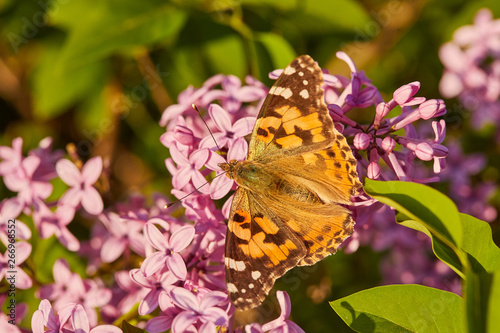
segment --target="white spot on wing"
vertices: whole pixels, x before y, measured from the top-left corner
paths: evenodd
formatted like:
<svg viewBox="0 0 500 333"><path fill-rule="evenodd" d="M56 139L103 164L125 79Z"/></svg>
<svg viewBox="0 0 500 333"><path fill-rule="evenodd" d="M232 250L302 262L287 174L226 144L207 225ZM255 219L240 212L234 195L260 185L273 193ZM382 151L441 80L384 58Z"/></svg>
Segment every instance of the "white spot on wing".
<svg viewBox="0 0 500 333"><path fill-rule="evenodd" d="M227 286L228 292L234 293L238 292L238 290L236 286L232 283L227 283Z"/></svg>
<svg viewBox="0 0 500 333"><path fill-rule="evenodd" d="M245 263L242 261L235 261L236 266L236 270L239 271L243 271L245 268Z"/></svg>
<svg viewBox="0 0 500 333"><path fill-rule="evenodd" d="M306 89L302 89L304 90L300 91L300 93L299 93L301 97L303 97L305 99L309 98L309 94L307 90Z"/></svg>
<svg viewBox="0 0 500 333"><path fill-rule="evenodd" d="M302 71L298 73L299 75L300 76L304 76L304 73Z"/></svg>
<svg viewBox="0 0 500 333"><path fill-rule="evenodd" d="M243 293L246 293L246 289L241 289L242 294Z"/></svg>
<svg viewBox="0 0 500 333"><path fill-rule="evenodd" d="M295 73L296 72L295 68L289 66L285 68L284 73L286 75L290 75Z"/></svg>
<svg viewBox="0 0 500 333"><path fill-rule="evenodd" d="M255 288L254 287L254 284L252 283L251 283L247 286L251 289Z"/></svg>
<svg viewBox="0 0 500 333"><path fill-rule="evenodd" d="M293 94L290 88L286 88L280 95L284 98L286 99L290 98Z"/></svg>
<svg viewBox="0 0 500 333"><path fill-rule="evenodd" d="M262 274L258 271L252 271L251 275L254 280L257 280L261 275Z"/></svg>
<svg viewBox="0 0 500 333"><path fill-rule="evenodd" d="M245 269L245 265L243 261L235 261L234 259L230 258L225 258L225 264L230 268L237 271L242 271Z"/></svg>
<svg viewBox="0 0 500 333"><path fill-rule="evenodd" d="M303 84L306 85L308 84L308 81L307 80L303 80Z"/></svg>

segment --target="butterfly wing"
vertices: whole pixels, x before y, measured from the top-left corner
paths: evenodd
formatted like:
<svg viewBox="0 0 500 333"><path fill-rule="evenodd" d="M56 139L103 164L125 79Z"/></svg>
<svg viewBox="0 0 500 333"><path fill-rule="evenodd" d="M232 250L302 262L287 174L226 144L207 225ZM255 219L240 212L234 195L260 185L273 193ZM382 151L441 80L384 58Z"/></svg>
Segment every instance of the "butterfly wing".
<svg viewBox="0 0 500 333"><path fill-rule="evenodd" d="M322 88L323 81L321 69L308 54L297 58L288 65L270 90L262 107L254 128L249 145L249 152L247 160L257 160L263 163L285 156L299 154L306 151L317 150L331 146L336 134L324 100L324 92Z"/></svg>
<svg viewBox="0 0 500 333"><path fill-rule="evenodd" d="M251 308L259 305L269 292L277 278L281 277L285 272L294 267L303 259L307 251L302 240L288 228L276 214L263 205L263 199L240 187L236 190L229 218L225 254L226 282L230 298L237 308L241 310Z"/></svg>

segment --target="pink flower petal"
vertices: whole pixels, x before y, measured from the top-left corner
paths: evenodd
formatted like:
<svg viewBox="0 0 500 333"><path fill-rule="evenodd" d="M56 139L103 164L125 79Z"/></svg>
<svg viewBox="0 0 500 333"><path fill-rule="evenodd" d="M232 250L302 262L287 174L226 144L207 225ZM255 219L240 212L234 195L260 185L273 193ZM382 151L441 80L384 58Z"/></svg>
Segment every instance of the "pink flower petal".
<svg viewBox="0 0 500 333"><path fill-rule="evenodd" d="M80 203L82 199L83 195L83 191L82 191L78 188L74 188L72 187L67 190L60 199L59 202L62 205L67 205L73 207L77 207Z"/></svg>
<svg viewBox="0 0 500 333"><path fill-rule="evenodd" d="M220 175L212 181L210 188L210 197L215 200L217 200L223 198L231 189L234 183L234 181L228 178L224 175Z"/></svg>
<svg viewBox="0 0 500 333"><path fill-rule="evenodd" d="M103 210L103 202L101 197L99 193L95 188L91 186L92 187L87 187L83 192L83 194L81 202L84 209L89 213L93 215L97 215L101 213Z"/></svg>
<svg viewBox="0 0 500 333"><path fill-rule="evenodd" d="M37 156L27 156L22 162L22 167L26 173L27 176L31 177L39 166L41 162L41 159Z"/></svg>
<svg viewBox="0 0 500 333"><path fill-rule="evenodd" d="M138 313L141 315L145 315L150 313L155 310L158 306L158 302L159 292L154 289L148 293L141 302L138 309Z"/></svg>
<svg viewBox="0 0 500 333"><path fill-rule="evenodd" d="M195 295L191 292L181 287L175 287L170 293L171 298L176 305L185 310L189 310L198 311L199 309L199 303Z"/></svg>
<svg viewBox="0 0 500 333"><path fill-rule="evenodd" d="M164 252L168 250L170 247L165 237L155 225L150 223L146 223L144 226L143 231L146 238L151 245L157 249Z"/></svg>
<svg viewBox="0 0 500 333"><path fill-rule="evenodd" d="M98 179L102 171L103 164L102 159L100 156L96 156L87 161L87 162L83 167L81 173L81 175L85 184L90 185L94 184Z"/></svg>
<svg viewBox="0 0 500 333"><path fill-rule="evenodd" d="M77 167L70 161L66 159L60 159L56 164L56 169L57 173L62 180L68 185L72 187L76 187L81 185L83 181L81 174Z"/></svg>
<svg viewBox="0 0 500 333"><path fill-rule="evenodd" d="M131 280L143 287L146 288L151 288L152 286L150 281L144 276L143 272L139 269L132 269L129 274Z"/></svg>
<svg viewBox="0 0 500 333"><path fill-rule="evenodd" d="M188 225L182 227L178 229L171 235L170 242L170 248L175 252L179 252L186 248L190 244L193 239L195 234L195 230L193 226Z"/></svg>
<svg viewBox="0 0 500 333"><path fill-rule="evenodd" d="M216 104L210 104L209 109L208 107L208 112L211 118L214 122L218 129L224 132L232 131L231 130L232 125L231 123L228 112L225 110L220 106Z"/></svg>
<svg viewBox="0 0 500 333"><path fill-rule="evenodd" d="M102 261L106 263L110 263L114 261L121 255L122 255L127 245L127 244L123 239L119 239L114 237L111 237L105 241L101 248L100 254Z"/></svg>
<svg viewBox="0 0 500 333"><path fill-rule="evenodd" d="M187 275L187 270L186 265L182 257L177 253L173 253L172 255L166 257L166 262L169 269L177 278L181 280L185 280Z"/></svg>
<svg viewBox="0 0 500 333"><path fill-rule="evenodd" d="M235 122L232 128L232 131L236 137L242 137L247 135L251 133L255 124L257 118L253 117L246 117L240 119Z"/></svg>
<svg viewBox="0 0 500 333"><path fill-rule="evenodd" d="M146 323L145 330L148 332L154 333L158 333L163 332L170 329L171 328L174 317L160 316L152 318Z"/></svg>
<svg viewBox="0 0 500 333"><path fill-rule="evenodd" d="M41 310L36 310L33 314L31 321L31 328L33 333L44 333L45 331L44 318L43 314ZM42 300L45 301L47 300Z"/></svg>
<svg viewBox="0 0 500 333"><path fill-rule="evenodd" d="M115 326L111 325L101 325L94 328L89 332L92 333L123 333L123 331L119 328Z"/></svg>
<svg viewBox="0 0 500 333"><path fill-rule="evenodd" d="M226 312L220 308L214 307L206 309L203 313L202 321L214 322L216 326L221 326L226 324L228 320L228 316Z"/></svg>
<svg viewBox="0 0 500 333"><path fill-rule="evenodd" d="M146 277L149 277L164 267L166 258L166 256L164 252L155 252L146 257L141 266L141 269L144 273Z"/></svg>
<svg viewBox="0 0 500 333"><path fill-rule="evenodd" d="M89 321L87 317L87 315L82 305L78 304L77 304L73 310L72 313L71 318L70 320L75 331L80 333L89 332L90 330L90 326Z"/></svg>
<svg viewBox="0 0 500 333"><path fill-rule="evenodd" d="M185 311L183 312L182 312L174 318L172 325L172 333L183 333L187 331L188 327L192 325L197 319L198 317L194 312L190 311Z"/></svg>
<svg viewBox="0 0 500 333"><path fill-rule="evenodd" d="M60 234L58 237L58 239L61 243L64 246L69 250L75 252L79 250L80 248L80 244L77 238L65 227L61 229Z"/></svg>

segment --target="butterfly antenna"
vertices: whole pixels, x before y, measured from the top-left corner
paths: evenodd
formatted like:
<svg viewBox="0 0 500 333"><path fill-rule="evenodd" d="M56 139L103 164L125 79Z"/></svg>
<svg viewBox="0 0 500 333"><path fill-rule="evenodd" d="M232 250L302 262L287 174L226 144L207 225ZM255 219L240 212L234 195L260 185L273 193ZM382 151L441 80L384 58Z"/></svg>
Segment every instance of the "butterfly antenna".
<svg viewBox="0 0 500 333"><path fill-rule="evenodd" d="M221 148L218 145L217 141L216 141L214 136L212 132L206 122L201 115L200 111L199 110L195 104L192 104L192 106L198 113L200 117L204 123L206 127L214 141L215 145L216 145L219 152L222 152Z"/></svg>
<svg viewBox="0 0 500 333"><path fill-rule="evenodd" d="M164 208L168 208L171 207L177 203L180 202L194 193L198 191L201 187L202 187L209 183L207 182L206 182L195 189L189 193L183 196L182 198L178 199L171 203L164 205ZM214 177L214 179L218 177L227 173L228 172L222 172Z"/></svg>

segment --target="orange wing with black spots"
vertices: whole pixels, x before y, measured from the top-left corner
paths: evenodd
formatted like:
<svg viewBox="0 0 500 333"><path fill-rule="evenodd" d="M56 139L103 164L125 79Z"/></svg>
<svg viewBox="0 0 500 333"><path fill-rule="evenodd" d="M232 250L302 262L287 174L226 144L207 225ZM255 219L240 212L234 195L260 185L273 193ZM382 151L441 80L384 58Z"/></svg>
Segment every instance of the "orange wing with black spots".
<svg viewBox="0 0 500 333"><path fill-rule="evenodd" d="M253 131L249 145L249 151L247 160L254 160L264 162L307 151L316 150L330 146L335 138L333 123L324 100L323 82L321 70L310 56L302 56L297 58L288 65L270 90L260 112Z"/></svg>
<svg viewBox="0 0 500 333"><path fill-rule="evenodd" d="M234 197L228 223L225 260L227 285L230 298L239 310L258 306L266 296L276 280L297 265L310 265L337 251L338 246L353 232L354 222L346 206L350 204L350 197L361 186L356 170L356 162L344 137L336 131L325 104L321 68L308 56L301 56L288 65L269 93L259 115L250 140L247 160L221 165L229 177L234 179L239 185Z"/></svg>
<svg viewBox="0 0 500 333"><path fill-rule="evenodd" d="M260 304L272 288L274 281L290 269L298 265L307 253L306 248L300 238L289 230L280 218L276 216L272 211L261 205L266 201L261 198L256 198L252 192L239 188L235 193L229 219L226 243L225 263L226 269L226 283L230 298L237 308L246 309Z"/></svg>

